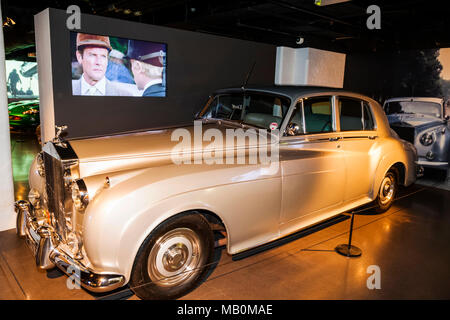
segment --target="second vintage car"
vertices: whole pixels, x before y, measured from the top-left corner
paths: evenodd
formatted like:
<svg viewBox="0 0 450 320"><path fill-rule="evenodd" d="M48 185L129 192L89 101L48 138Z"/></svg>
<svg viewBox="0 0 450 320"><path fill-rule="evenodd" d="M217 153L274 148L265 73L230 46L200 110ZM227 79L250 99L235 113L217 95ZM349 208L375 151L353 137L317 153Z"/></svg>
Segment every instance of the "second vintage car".
<svg viewBox="0 0 450 320"><path fill-rule="evenodd" d="M10 127L14 129L31 129L35 130L40 123L39 106L39 100L25 100L14 102L8 103L9 123Z"/></svg>
<svg viewBox="0 0 450 320"><path fill-rule="evenodd" d="M174 299L186 294L204 281L214 263L215 232L226 234L226 248L229 255L235 255L275 241L365 204L373 202L380 212L387 210L394 200L399 185L408 186L415 181L417 153L412 143L396 138L380 105L375 101L362 95L335 89L315 87L272 86L264 87L223 89L214 93L198 115L194 125L103 137L65 141L60 138L60 129L55 140L46 143L30 169L30 200L16 203L18 234L24 237L35 255L38 267L42 269L58 267L90 291L103 292L116 289L127 284L141 299ZM211 152L212 137L226 136L244 132L245 137L230 147L227 143ZM249 161L255 150L264 150L270 147L273 164ZM174 162L174 152L185 156L181 163ZM179 149L181 135L188 142ZM245 161L210 161L236 158Z"/></svg>
<svg viewBox="0 0 450 320"><path fill-rule="evenodd" d="M439 169L444 171L448 170L450 155L450 127L449 116L445 115L444 100L440 98L418 97L405 97L401 98L394 98L386 100L384 104L384 109L387 115L391 127L400 137L414 144L418 153L418 165L425 167Z"/></svg>

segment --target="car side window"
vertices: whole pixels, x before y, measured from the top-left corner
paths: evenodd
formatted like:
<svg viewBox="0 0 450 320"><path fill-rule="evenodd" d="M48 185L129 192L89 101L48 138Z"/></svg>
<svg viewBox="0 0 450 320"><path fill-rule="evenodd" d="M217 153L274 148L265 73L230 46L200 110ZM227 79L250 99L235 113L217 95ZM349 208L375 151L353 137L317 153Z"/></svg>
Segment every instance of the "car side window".
<svg viewBox="0 0 450 320"><path fill-rule="evenodd" d="M323 96L321 97L316 97L304 99L303 105L303 109L305 121L305 133L316 133L329 132L333 131L333 126L332 107L331 96Z"/></svg>
<svg viewBox="0 0 450 320"><path fill-rule="evenodd" d="M341 131L358 131L363 130L364 125L363 122L363 106L361 100L354 99L350 98L339 98L339 109L340 125Z"/></svg>

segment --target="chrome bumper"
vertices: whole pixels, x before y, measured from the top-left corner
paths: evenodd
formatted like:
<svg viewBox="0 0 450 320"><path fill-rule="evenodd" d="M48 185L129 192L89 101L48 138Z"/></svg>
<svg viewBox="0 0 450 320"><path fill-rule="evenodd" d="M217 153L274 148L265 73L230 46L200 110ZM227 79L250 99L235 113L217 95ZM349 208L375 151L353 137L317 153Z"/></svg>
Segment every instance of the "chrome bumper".
<svg viewBox="0 0 450 320"><path fill-rule="evenodd" d="M86 289L93 292L107 292L123 286L125 279L123 275L113 274L106 274L96 273L82 265L80 262L74 259L61 248L57 235L53 228L39 224L32 206L28 201L20 200L15 203L15 210L17 214L17 234L21 237L25 237L26 242L35 257L36 264L39 269L50 269L56 266L77 283Z"/></svg>
<svg viewBox="0 0 450 320"><path fill-rule="evenodd" d="M419 158L418 162L417 160L416 163L417 165L430 168L440 169L444 170L448 168L449 163L447 162L430 161L422 158Z"/></svg>

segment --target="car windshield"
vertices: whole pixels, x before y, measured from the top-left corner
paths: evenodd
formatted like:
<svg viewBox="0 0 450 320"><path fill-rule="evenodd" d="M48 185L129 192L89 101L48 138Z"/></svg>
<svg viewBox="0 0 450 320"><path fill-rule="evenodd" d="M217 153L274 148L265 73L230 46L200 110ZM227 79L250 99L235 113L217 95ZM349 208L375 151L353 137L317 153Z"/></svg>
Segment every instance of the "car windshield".
<svg viewBox="0 0 450 320"><path fill-rule="evenodd" d="M257 127L274 130L280 127L290 105L290 100L287 98L270 94L260 93L238 92L240 93L230 93L217 95L209 100L207 107L199 116L199 118L207 119L210 118L235 121Z"/></svg>
<svg viewBox="0 0 450 320"><path fill-rule="evenodd" d="M427 115L435 117L441 117L441 108L440 104L431 102L413 101L393 101L385 104L384 108L387 115L392 114L405 113L414 114L418 114Z"/></svg>

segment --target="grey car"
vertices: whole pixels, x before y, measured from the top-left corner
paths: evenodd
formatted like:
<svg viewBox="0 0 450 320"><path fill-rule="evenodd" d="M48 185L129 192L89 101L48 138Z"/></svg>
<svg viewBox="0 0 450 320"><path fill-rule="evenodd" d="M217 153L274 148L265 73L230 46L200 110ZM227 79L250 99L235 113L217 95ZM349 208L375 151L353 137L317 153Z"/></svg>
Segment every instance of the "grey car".
<svg viewBox="0 0 450 320"><path fill-rule="evenodd" d="M401 138L414 144L418 153L418 165L425 167L447 170L450 157L450 128L449 115L445 115L444 108L444 101L440 98L433 98L404 97L400 98L394 98L386 100L383 107L387 116L391 127Z"/></svg>

